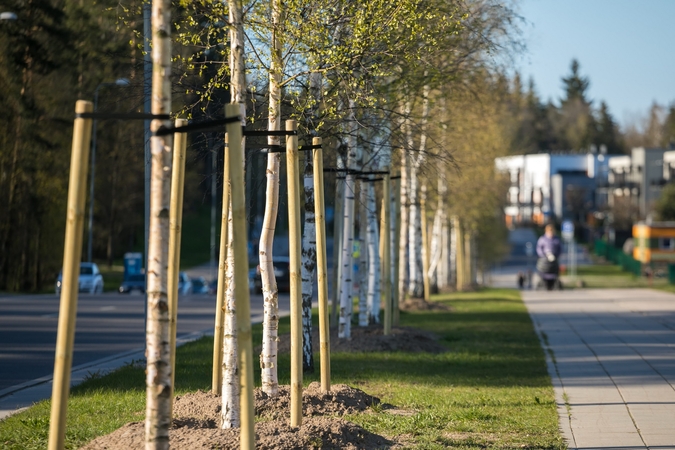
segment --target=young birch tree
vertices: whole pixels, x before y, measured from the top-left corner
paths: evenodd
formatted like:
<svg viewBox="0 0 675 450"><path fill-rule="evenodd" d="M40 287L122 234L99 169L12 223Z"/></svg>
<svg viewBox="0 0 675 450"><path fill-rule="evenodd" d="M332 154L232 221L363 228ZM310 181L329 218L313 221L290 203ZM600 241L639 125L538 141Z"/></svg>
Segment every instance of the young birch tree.
<svg viewBox="0 0 675 450"><path fill-rule="evenodd" d="M263 332L263 341L261 358L262 386L264 392L271 396L276 396L278 391L277 354L278 328L278 290L274 272L273 257L273 242L278 210L279 194L280 153L269 153L267 157L267 164L266 175L267 179L265 208L260 242L259 257L264 305ZM280 131L281 117L281 86L283 70L283 63L282 54L283 46L282 35L283 17L281 0L271 0L272 18L271 43L270 48L268 131ZM279 137L268 136L268 145L280 145Z"/></svg>
<svg viewBox="0 0 675 450"><path fill-rule="evenodd" d="M234 239L233 224L230 204L222 207L230 207L228 230L227 269L226 278L227 287L226 294L226 306L224 326L224 344L221 425L222 429L240 427L240 388L238 354L237 329L234 290L234 267L236 263L234 259ZM230 40L231 96L231 102L240 105L242 125L245 126L246 112L245 101L246 83L244 59L245 48L242 5L241 0L228 0L230 28L229 36ZM240 151L244 152L244 140Z"/></svg>
<svg viewBox="0 0 675 450"><path fill-rule="evenodd" d="M166 136L152 136L151 141L152 164L151 169L151 199L150 232L147 267L148 269L146 349L147 364L146 375L146 400L145 449L169 449L169 431L171 419L171 350L169 345L170 323L168 308L168 277L169 211L172 153L172 135ZM151 112L157 116L171 113L171 88L169 76L171 72L171 33L170 0L152 0L153 74ZM153 120L151 124L152 131L156 131L162 126L171 126L169 121Z"/></svg>

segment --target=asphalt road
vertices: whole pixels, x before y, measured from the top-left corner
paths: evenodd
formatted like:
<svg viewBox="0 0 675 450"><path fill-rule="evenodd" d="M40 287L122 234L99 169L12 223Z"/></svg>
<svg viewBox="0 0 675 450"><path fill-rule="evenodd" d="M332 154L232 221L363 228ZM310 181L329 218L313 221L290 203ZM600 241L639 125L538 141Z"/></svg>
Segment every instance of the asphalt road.
<svg viewBox="0 0 675 450"><path fill-rule="evenodd" d="M0 390L51 374L53 369L59 306L59 298L55 295L0 296ZM144 295L123 295L116 293L108 293L101 295L79 295L73 367L123 352L143 347L145 343L144 316ZM179 298L178 335L210 329L214 326L215 295L192 295ZM251 295L252 321L261 321L263 302L261 296ZM280 296L280 309L288 312L288 294Z"/></svg>

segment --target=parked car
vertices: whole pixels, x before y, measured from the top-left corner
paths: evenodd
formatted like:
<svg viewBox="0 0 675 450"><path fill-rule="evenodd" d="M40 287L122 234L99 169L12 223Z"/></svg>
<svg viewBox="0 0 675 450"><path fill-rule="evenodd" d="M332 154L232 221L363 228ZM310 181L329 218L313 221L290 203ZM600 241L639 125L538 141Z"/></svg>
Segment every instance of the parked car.
<svg viewBox="0 0 675 450"><path fill-rule="evenodd" d="M290 262L289 257L285 256L273 257L274 272L277 284L277 288L279 292L286 292L290 291ZM255 274L253 278L252 289L255 294L262 294L262 283L260 266L258 265L255 270Z"/></svg>
<svg viewBox="0 0 675 450"><path fill-rule="evenodd" d="M209 294L209 287L204 277L200 276L191 279L192 287L192 293L197 294Z"/></svg>
<svg viewBox="0 0 675 450"><path fill-rule="evenodd" d="M146 287L146 278L145 274L133 274L135 275L130 275L127 279L123 281L119 288L119 293L125 293L129 294L133 291L136 290L141 293L145 293Z"/></svg>
<svg viewBox="0 0 675 450"><path fill-rule="evenodd" d="M179 272L178 285L178 293L183 295L192 294L192 283L187 273L183 272Z"/></svg>
<svg viewBox="0 0 675 450"><path fill-rule="evenodd" d="M80 272L78 282L78 291L83 293L98 294L103 292L104 281L98 267L95 263L83 262L80 265ZM58 275L55 287L55 293L60 296L62 284L62 271Z"/></svg>

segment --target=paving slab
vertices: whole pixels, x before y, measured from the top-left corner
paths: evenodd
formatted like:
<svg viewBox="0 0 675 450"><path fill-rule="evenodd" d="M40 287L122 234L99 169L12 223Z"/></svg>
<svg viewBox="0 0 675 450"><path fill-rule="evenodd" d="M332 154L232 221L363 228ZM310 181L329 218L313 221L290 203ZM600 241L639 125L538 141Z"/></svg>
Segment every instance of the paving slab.
<svg viewBox="0 0 675 450"><path fill-rule="evenodd" d="M547 365L555 390L561 429L570 449L675 449L675 294L647 289L564 290L562 291L523 291L523 298L547 355Z"/></svg>

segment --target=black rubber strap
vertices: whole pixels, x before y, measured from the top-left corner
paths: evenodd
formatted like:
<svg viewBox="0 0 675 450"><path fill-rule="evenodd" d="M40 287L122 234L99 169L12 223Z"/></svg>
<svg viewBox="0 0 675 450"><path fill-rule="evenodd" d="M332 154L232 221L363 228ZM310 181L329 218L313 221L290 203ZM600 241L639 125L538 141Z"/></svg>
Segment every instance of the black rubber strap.
<svg viewBox="0 0 675 450"><path fill-rule="evenodd" d="M93 112L91 113L79 113L75 114L75 118L106 120L153 120L157 119L160 120L170 120L170 115L168 114L157 115L145 113L120 113L98 112Z"/></svg>
<svg viewBox="0 0 675 450"><path fill-rule="evenodd" d="M322 145L320 144L318 145L304 145L299 147L299 151L304 151L316 149L321 149L322 147Z"/></svg>
<svg viewBox="0 0 675 450"><path fill-rule="evenodd" d="M271 131L263 130L244 130L243 132L244 136L249 136L253 137L258 136L258 137L273 136L290 136L297 135L297 131L275 130Z"/></svg>
<svg viewBox="0 0 675 450"><path fill-rule="evenodd" d="M185 126L177 127L173 126L167 127L162 126L152 134L155 136L163 136L178 133L188 133L198 131L204 131L217 129L223 132L222 126L227 124L241 121L241 117L232 117L202 122L191 123Z"/></svg>

